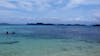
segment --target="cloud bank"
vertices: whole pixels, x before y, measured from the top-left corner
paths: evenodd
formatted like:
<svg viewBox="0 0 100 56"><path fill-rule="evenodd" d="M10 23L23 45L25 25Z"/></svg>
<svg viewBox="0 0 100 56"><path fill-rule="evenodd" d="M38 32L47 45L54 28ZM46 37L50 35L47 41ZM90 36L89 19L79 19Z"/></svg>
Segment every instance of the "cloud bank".
<svg viewBox="0 0 100 56"><path fill-rule="evenodd" d="M36 18L45 18L47 19L41 19L43 20L37 19L39 20L37 21L48 22L54 22L58 20L57 24L58 23L67 23L65 22L73 23L71 22L75 21L75 23L88 22L86 23L90 22L92 23L96 22L100 22L100 0L0 0L0 18L3 18L3 16L5 20L6 18L8 21L12 20L7 18L10 18L15 17L16 21L20 20L18 21L22 20L20 19L24 17L25 20L23 21L27 22L27 20L26 18L29 18L28 20L29 21L33 20L32 19L32 17L34 21L37 20ZM57 20L56 20L52 18L57 18ZM0 19L1 22L3 20L1 19ZM31 17L31 20L30 18L28 17ZM17 16L17 20L16 18Z"/></svg>

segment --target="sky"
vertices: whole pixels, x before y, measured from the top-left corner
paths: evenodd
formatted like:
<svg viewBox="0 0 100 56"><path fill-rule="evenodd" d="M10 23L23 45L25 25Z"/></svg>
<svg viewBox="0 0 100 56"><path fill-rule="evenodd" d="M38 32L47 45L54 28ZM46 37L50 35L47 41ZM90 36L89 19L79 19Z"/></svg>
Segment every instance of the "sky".
<svg viewBox="0 0 100 56"><path fill-rule="evenodd" d="M7 23L18 24L31 23L29 22L35 23L39 22L48 23L63 24L99 24L100 22L100 0L0 0L0 23Z"/></svg>

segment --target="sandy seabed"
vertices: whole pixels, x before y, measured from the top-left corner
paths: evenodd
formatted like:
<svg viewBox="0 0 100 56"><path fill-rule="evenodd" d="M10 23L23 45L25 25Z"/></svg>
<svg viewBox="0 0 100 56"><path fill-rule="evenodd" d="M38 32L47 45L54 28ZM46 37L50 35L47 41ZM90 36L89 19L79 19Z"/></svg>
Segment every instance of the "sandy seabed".
<svg viewBox="0 0 100 56"><path fill-rule="evenodd" d="M19 43L11 44L0 44L0 56L100 56L100 43L94 42L89 42L77 40L73 40L59 39L21 39L18 41L20 41Z"/></svg>

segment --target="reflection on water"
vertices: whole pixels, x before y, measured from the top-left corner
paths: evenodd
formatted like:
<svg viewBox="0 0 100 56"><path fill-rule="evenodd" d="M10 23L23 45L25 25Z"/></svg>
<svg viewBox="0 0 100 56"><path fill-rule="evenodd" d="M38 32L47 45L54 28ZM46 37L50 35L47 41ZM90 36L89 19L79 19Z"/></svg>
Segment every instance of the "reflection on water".
<svg viewBox="0 0 100 56"><path fill-rule="evenodd" d="M0 26L0 44L1 42L0 47L0 56L67 56L65 55L70 56L100 56L100 27L83 26ZM14 32L17 34L6 34L7 30L9 32Z"/></svg>

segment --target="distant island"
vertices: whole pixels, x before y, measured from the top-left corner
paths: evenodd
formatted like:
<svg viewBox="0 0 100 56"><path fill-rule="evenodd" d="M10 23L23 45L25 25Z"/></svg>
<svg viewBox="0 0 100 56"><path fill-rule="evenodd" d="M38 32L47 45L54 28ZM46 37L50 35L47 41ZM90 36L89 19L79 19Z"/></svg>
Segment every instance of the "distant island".
<svg viewBox="0 0 100 56"><path fill-rule="evenodd" d="M95 26L100 26L100 24L94 24L96 25L92 25Z"/></svg>
<svg viewBox="0 0 100 56"><path fill-rule="evenodd" d="M56 24L52 24L46 23L48 24L42 23L28 23L25 25L54 25Z"/></svg>
<svg viewBox="0 0 100 56"><path fill-rule="evenodd" d="M45 23L28 23L25 25L52 25L65 26L100 26L100 24L87 25L85 24L57 24Z"/></svg>
<svg viewBox="0 0 100 56"><path fill-rule="evenodd" d="M58 24L46 23L32 23L20 24L14 24L4 23L0 23L0 25L48 25L61 26L100 26L100 24L87 25L85 24Z"/></svg>
<svg viewBox="0 0 100 56"><path fill-rule="evenodd" d="M79 24L57 24L45 23L28 23L25 25L57 25L68 26L85 26L87 25Z"/></svg>
<svg viewBox="0 0 100 56"><path fill-rule="evenodd" d="M4 23L0 23L0 25L27 25L25 24L16 24Z"/></svg>
<svg viewBox="0 0 100 56"><path fill-rule="evenodd" d="M11 24L5 23L0 23L0 25L9 25Z"/></svg>

